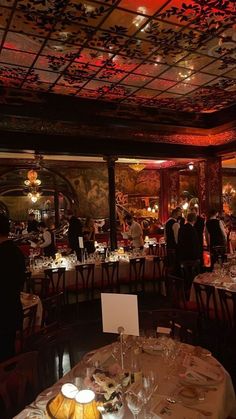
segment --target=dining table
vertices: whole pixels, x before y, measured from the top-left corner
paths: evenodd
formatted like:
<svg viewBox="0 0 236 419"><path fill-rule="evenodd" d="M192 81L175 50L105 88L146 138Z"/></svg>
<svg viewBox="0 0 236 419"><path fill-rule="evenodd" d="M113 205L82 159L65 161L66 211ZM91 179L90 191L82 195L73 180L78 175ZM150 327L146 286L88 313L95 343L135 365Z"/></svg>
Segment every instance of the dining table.
<svg viewBox="0 0 236 419"><path fill-rule="evenodd" d="M139 419L144 419L144 408L148 418L159 419L202 419L206 418L223 419L236 417L235 394L230 375L216 359L204 348L188 345L167 337L150 338L140 337L127 337L124 353L124 370L121 369L119 355L119 342L117 341L111 344L88 353L61 379L51 387L46 389L29 405L15 417L15 419L38 418L50 418L50 407L54 399L61 391L62 384L71 383L77 386L78 390L89 388L93 390L93 382L89 377L95 377L102 373L107 377L117 382L121 389L123 414L123 419L129 419L133 417L127 402L130 395L141 395L145 376L152 372L153 383L149 399L143 400L142 409L138 415ZM141 373L136 381L132 382L134 362L134 353L136 358L138 354ZM109 417L109 419L113 417L104 415L103 418ZM122 377L126 377L125 383ZM114 414L114 418L119 417Z"/></svg>
<svg viewBox="0 0 236 419"><path fill-rule="evenodd" d="M94 285L100 284L101 278L101 267L103 261L119 261L119 282L126 282L129 278L130 260L133 258L145 258L145 270L144 279L147 280L152 278L153 274L153 256L141 253L135 252L137 253L120 253L113 254L105 259L98 256L100 255L91 256L83 262L87 264L91 263L95 263L94 278ZM57 269L55 268L65 267L65 274L66 286L74 284L75 280L75 266L82 264L72 255L67 256L60 256L53 260L52 258L43 258L35 259L34 263L31 265L30 269L33 277L44 276L44 270L50 268Z"/></svg>

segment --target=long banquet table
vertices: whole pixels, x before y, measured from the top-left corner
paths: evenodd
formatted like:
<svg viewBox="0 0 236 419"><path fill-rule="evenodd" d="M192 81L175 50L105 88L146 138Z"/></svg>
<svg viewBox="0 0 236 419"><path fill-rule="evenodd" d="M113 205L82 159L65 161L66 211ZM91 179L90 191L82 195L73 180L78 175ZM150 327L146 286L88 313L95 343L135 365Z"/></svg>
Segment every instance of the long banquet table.
<svg viewBox="0 0 236 419"><path fill-rule="evenodd" d="M44 269L50 268L65 267L66 269L66 285L72 285L75 281L75 264L79 264L78 262L74 263L68 263L68 258L64 258L59 262L45 263L41 265L35 266L32 270L32 276L44 276ZM119 261L119 278L120 282L125 282L129 277L129 258L121 258ZM140 256L140 258L145 257L145 279L149 279L152 278L153 272L153 256ZM95 264L94 282L95 286L100 283L101 279L101 261L93 261ZM89 261L85 263L92 263L92 261Z"/></svg>
<svg viewBox="0 0 236 419"><path fill-rule="evenodd" d="M157 341L152 341L151 345L147 342L143 345L143 349L139 356L143 372L152 369L155 375L157 384L154 392L147 406L148 410L152 413L153 418L164 419L168 418L179 419L202 419L209 416L213 419L226 419L229 415L236 418L235 401L235 395L231 379L229 375L224 369L219 362L206 351L201 348L178 343L178 354L170 369L169 359L163 356L163 351L159 349L147 351L147 347L155 348ZM59 381L51 387L42 392L31 405L26 408L14 418L16 419L35 418L47 418L46 407L47 403L59 393L63 383L69 383L79 384L79 389L86 387L81 377L85 377L89 367L99 362L100 366L103 370L117 371L117 365L112 354L114 354L114 346L118 343L114 343L86 355L83 360L79 363ZM185 381L191 372L192 361L200 363L200 372L201 370L201 361L205 365L207 370L216 372L218 379L212 381L203 376L200 383ZM182 389L190 386L196 392L196 396L192 399L190 403L185 398L181 397ZM130 419L132 416L124 400L125 410L124 419ZM129 371L131 363L127 354L125 369ZM137 391L137 384L131 385L130 390ZM138 415L139 419L143 418L143 411ZM142 337L135 341L141 342Z"/></svg>

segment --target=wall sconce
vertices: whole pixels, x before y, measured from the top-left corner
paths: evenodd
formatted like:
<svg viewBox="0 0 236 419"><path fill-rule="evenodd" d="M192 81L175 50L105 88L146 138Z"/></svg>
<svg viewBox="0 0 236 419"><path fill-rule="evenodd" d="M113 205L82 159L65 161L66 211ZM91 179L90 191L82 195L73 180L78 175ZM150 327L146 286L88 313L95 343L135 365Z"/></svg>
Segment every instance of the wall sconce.
<svg viewBox="0 0 236 419"><path fill-rule="evenodd" d="M194 168L194 164L193 163L189 163L188 168L190 169L188 170L193 170Z"/></svg>

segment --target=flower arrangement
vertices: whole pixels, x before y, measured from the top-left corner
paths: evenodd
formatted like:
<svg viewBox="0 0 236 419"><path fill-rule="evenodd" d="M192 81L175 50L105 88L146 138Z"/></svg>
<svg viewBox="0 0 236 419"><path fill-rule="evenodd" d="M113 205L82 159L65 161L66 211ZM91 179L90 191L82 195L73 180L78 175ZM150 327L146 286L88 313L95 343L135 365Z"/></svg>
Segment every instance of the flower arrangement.
<svg viewBox="0 0 236 419"><path fill-rule="evenodd" d="M95 369L95 370L91 376L85 378L85 384L96 393L96 400L98 404L98 409L102 414L109 413L113 414L117 413L121 410L123 406L122 395L122 385L128 385L129 379L129 374L127 373L118 374L113 377L109 371L103 371L99 369Z"/></svg>

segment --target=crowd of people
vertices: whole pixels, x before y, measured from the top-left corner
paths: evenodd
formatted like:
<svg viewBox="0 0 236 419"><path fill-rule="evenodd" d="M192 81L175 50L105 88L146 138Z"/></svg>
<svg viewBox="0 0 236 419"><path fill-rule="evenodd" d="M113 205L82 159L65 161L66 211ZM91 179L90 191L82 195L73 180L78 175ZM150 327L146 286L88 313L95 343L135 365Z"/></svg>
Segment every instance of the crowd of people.
<svg viewBox="0 0 236 419"><path fill-rule="evenodd" d="M209 215L207 219L198 213L198 208L195 206L189 209L186 219L182 216L182 211L180 207L173 209L170 217L165 224L164 234L167 248L168 263L177 269L180 264L184 262L190 261L198 263L201 270L203 268L204 262L203 253L204 247L209 250L211 259L211 268L219 257L223 260L228 249L229 243L229 230L224 223L217 210L213 209L209 210Z"/></svg>

